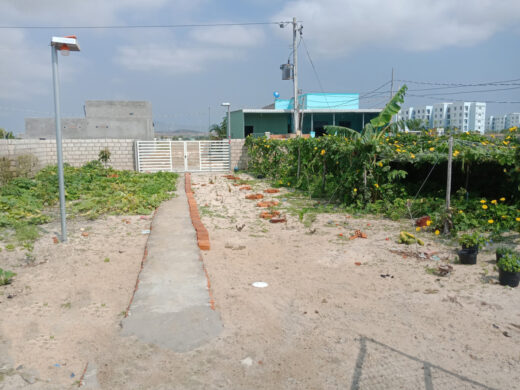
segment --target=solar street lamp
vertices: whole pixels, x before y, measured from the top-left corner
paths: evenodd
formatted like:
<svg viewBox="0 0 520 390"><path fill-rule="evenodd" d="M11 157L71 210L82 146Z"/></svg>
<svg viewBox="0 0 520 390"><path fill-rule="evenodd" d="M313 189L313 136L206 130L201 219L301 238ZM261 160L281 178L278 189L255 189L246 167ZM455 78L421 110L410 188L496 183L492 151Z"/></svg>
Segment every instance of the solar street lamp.
<svg viewBox="0 0 520 390"><path fill-rule="evenodd" d="M70 51L80 51L76 36L68 36L64 37L52 37L51 40L52 67L54 87L55 119L56 137L58 176L60 210L61 222L61 241L63 242L67 241L65 202L64 177L63 168L62 136L61 131L60 96L59 91L59 82L58 65L57 52L60 51L62 55L67 56L69 55Z"/></svg>

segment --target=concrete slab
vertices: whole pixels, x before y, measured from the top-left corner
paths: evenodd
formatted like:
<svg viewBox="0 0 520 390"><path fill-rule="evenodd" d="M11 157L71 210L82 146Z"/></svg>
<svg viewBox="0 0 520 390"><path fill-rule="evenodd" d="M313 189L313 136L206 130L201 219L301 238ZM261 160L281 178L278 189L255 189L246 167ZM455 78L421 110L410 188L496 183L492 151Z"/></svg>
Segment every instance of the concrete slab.
<svg viewBox="0 0 520 390"><path fill-rule="evenodd" d="M148 256L140 276L139 287L135 294L128 316L122 323L122 335L136 335L140 340L180 352L188 351L207 343L221 332L222 326L219 314L210 308L206 277L200 260L195 231L191 222L184 186L184 180L179 178L177 196L162 204L159 208L152 224L152 229L148 242Z"/></svg>

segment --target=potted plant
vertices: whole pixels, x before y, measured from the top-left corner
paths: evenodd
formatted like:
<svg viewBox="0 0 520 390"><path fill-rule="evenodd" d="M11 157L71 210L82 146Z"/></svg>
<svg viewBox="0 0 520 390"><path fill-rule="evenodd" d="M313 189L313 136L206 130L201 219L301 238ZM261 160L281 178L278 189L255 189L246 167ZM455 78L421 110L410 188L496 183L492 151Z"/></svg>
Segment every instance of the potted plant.
<svg viewBox="0 0 520 390"><path fill-rule="evenodd" d="M514 253L514 250L510 248L503 246L496 248L496 261L498 262L502 256L503 257L505 254L509 254Z"/></svg>
<svg viewBox="0 0 520 390"><path fill-rule="evenodd" d="M461 264L476 264L479 247L481 244L485 244L485 239L481 236L479 232L475 232L471 234L464 234L459 238L459 242L463 248L458 253Z"/></svg>
<svg viewBox="0 0 520 390"><path fill-rule="evenodd" d="M507 285L511 287L518 287L520 280L520 255L515 252L513 253L507 253L503 255L497 263L499 271L499 283L504 286Z"/></svg>

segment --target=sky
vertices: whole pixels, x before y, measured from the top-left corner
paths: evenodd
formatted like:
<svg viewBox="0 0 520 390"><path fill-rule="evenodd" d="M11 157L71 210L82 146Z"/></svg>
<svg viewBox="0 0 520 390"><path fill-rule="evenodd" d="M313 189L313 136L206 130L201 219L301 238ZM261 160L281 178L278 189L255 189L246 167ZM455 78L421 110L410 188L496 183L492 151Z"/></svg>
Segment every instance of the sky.
<svg viewBox="0 0 520 390"><path fill-rule="evenodd" d="M360 108L381 108L389 99L392 67L394 71L394 90L405 83L409 89L403 107L424 105L444 101L487 101L487 114L498 115L520 111L520 2L515 0L286 0L88 0L0 0L0 127L23 134L25 117L52 117L54 113L50 37L76 34L82 51L59 59L62 117L82 117L85 100L147 100L151 102L156 127L162 129L189 129L206 131L211 124L220 122L226 111L221 102L231 102L231 109L264 107L274 101L273 92L278 91L282 98L292 98L292 82L281 80L280 64L286 63L292 52L292 25L280 28L278 22L292 21L295 16L303 27L298 49L299 85L303 92L340 92L361 94ZM113 28L83 29L78 27L107 26L169 26L189 24L246 24L232 26L157 28Z"/></svg>

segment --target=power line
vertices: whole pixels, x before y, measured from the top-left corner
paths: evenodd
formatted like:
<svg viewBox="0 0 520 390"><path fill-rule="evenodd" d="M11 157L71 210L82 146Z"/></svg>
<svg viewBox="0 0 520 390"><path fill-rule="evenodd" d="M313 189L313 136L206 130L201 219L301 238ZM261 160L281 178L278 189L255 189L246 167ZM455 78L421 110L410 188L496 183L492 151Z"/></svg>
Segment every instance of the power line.
<svg viewBox="0 0 520 390"><path fill-rule="evenodd" d="M324 89L317 71L313 61L310 54L307 46L305 41L304 40L302 35L301 40L301 42L303 42L306 52L308 58L314 72L316 78L320 87L322 93L326 93L324 91ZM327 99L326 98L327 105L330 107Z"/></svg>
<svg viewBox="0 0 520 390"><path fill-rule="evenodd" d="M209 27L241 26L262 25L285 25L293 22L282 21L280 22L254 22L232 23L211 23L189 24L178 24L156 25L117 25L95 26L0 26L0 29L152 29L175 28L186 28Z"/></svg>
<svg viewBox="0 0 520 390"><path fill-rule="evenodd" d="M444 101L451 99L452 98L440 97L424 95L407 94L407 96L422 98L426 98L435 100ZM520 102L520 101L504 101L480 100L479 98L479 102L484 103L505 104L519 104Z"/></svg>
<svg viewBox="0 0 520 390"><path fill-rule="evenodd" d="M464 91L454 92L438 93L434 93L426 95L421 96L428 97L442 95L455 95L459 94L478 93L476 92L483 93L510 90L520 89L520 85L515 87L506 88L492 89L482 90Z"/></svg>
<svg viewBox="0 0 520 390"><path fill-rule="evenodd" d="M459 87L483 86L502 85L510 85L501 83L510 83L520 81L520 77L519 79L504 80L498 81L493 81L474 83L459 83L437 82L424 81L402 80L396 80L402 82L415 84L428 85L448 86Z"/></svg>
<svg viewBox="0 0 520 390"><path fill-rule="evenodd" d="M407 91L412 92L426 91L439 90L443 90L457 88L461 88L468 87L468 85L462 85L458 86L448 86L438 87L428 88L410 89ZM497 85L503 86L520 86L520 83L502 83L498 84L491 84L488 86L499 86Z"/></svg>

